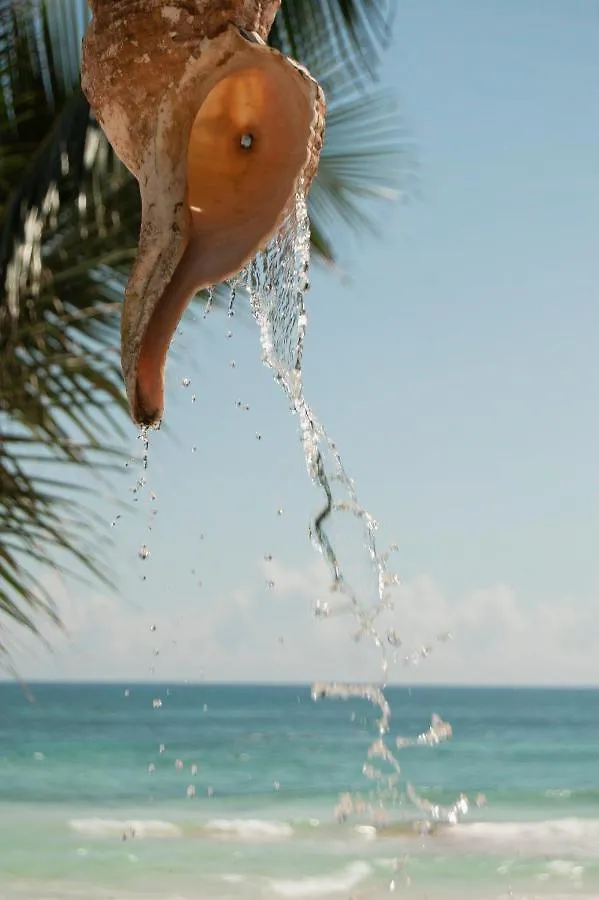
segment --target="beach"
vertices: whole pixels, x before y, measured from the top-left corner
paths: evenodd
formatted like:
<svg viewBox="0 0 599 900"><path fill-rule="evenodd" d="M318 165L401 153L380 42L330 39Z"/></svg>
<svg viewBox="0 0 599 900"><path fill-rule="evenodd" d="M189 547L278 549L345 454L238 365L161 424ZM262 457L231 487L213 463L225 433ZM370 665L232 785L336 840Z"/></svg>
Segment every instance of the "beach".
<svg viewBox="0 0 599 900"><path fill-rule="evenodd" d="M67 897L109 900L186 900L336 897L372 900L390 895L420 898L599 897L599 781L597 774L599 691L534 689L392 688L388 693L393 712L391 736L413 737L427 730L433 711L453 725L453 739L437 746L410 747L398 753L402 768L401 794L408 782L434 805L448 806L463 793L471 799L471 807L456 825L424 816L406 796L398 804L383 803L361 770L375 732L376 710L363 701L312 701L309 686L115 685L29 685L29 698L18 684L1 684L0 693L0 900L44 900ZM342 821L334 809L346 791L359 796L367 809Z"/></svg>

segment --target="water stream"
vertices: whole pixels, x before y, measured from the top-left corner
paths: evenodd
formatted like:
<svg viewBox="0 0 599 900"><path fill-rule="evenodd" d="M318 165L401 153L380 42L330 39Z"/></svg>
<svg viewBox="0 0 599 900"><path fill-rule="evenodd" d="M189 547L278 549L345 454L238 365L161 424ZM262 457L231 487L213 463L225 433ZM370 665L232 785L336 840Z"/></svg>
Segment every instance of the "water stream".
<svg viewBox="0 0 599 900"><path fill-rule="evenodd" d="M414 738L397 737L393 750L389 741L391 710L385 692L391 666L401 653L405 664L430 655L432 645L419 648L406 656L397 630L384 625L394 607L394 590L399 584L399 575L390 567L396 544L381 551L377 544L377 521L359 501L354 483L346 471L338 449L316 417L304 394L302 364L307 324L305 296L309 287L310 227L304 192L300 188L281 228L269 245L250 265L244 274L252 311L259 328L263 359L282 388L299 423L300 435L309 477L320 489L324 503L309 526L312 543L328 564L331 580L331 601L315 601L314 612L321 618L349 612L357 623L354 639L370 641L376 649L380 662L380 684L317 683L312 686L312 698L363 698L380 710L376 736L367 751L363 773L375 786L376 808L401 800L401 769L395 750L406 746L438 743L451 738L451 726L434 713L428 731ZM367 593L373 600L363 600L361 592L346 575L333 528L342 518L346 530L348 519L361 528L364 556L361 566L372 580ZM468 799L462 794L449 808L431 804L407 782L404 794L428 817L454 822L469 809ZM343 795L336 810L338 819L365 808L349 795ZM447 635L439 635L437 641L447 640Z"/></svg>

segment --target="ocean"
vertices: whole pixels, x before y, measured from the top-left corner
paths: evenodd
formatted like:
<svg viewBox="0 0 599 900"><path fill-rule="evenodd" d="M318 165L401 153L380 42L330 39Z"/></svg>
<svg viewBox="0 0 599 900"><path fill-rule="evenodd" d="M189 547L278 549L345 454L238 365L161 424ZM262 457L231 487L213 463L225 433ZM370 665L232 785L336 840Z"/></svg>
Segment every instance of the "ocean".
<svg viewBox="0 0 599 900"><path fill-rule="evenodd" d="M334 814L340 796L350 791L380 807L372 782L363 773L367 749L376 735L377 710L362 700L312 700L309 686L193 685L0 685L0 900L213 900L336 897L369 900L393 895L414 898L468 898L599 897L599 690L400 687L387 691L393 712L392 736L425 733L435 712L452 725L453 739L437 746L412 746L401 751L401 794L409 783L433 804L450 805L463 793L473 801L457 825L428 819L406 796L385 808L341 818Z"/></svg>

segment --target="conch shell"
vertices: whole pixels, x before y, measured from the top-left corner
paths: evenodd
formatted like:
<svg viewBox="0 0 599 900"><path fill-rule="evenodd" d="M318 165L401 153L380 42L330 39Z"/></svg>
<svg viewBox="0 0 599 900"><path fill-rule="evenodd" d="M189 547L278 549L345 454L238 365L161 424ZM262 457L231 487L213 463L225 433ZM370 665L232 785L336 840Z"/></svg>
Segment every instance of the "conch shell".
<svg viewBox="0 0 599 900"><path fill-rule="evenodd" d="M157 423L163 414L165 357L178 323L192 296L200 289L218 283L240 271L264 247L280 226L301 182L306 191L317 169L324 130L324 99L321 89L305 69L265 44L281 0L89 0L94 14L83 45L82 87L115 152L139 182L143 208L138 253L126 289L122 317L122 365L132 417L143 426Z"/></svg>

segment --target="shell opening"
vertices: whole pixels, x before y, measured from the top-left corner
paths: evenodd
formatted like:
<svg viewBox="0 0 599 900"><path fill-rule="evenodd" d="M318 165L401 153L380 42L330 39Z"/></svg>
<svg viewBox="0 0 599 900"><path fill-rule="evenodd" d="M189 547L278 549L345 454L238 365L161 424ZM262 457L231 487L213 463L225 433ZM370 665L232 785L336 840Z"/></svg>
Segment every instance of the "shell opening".
<svg viewBox="0 0 599 900"><path fill-rule="evenodd" d="M221 282L240 271L267 243L285 212L306 163L314 110L314 98L302 75L281 57L265 52L261 64L236 70L219 81L207 95L194 120L187 149L187 198L192 220L191 234L185 251L172 277L155 306L141 343L136 375L134 418L142 424L153 424L161 417L163 408L164 368L168 349L177 326L192 296L201 289Z"/></svg>

